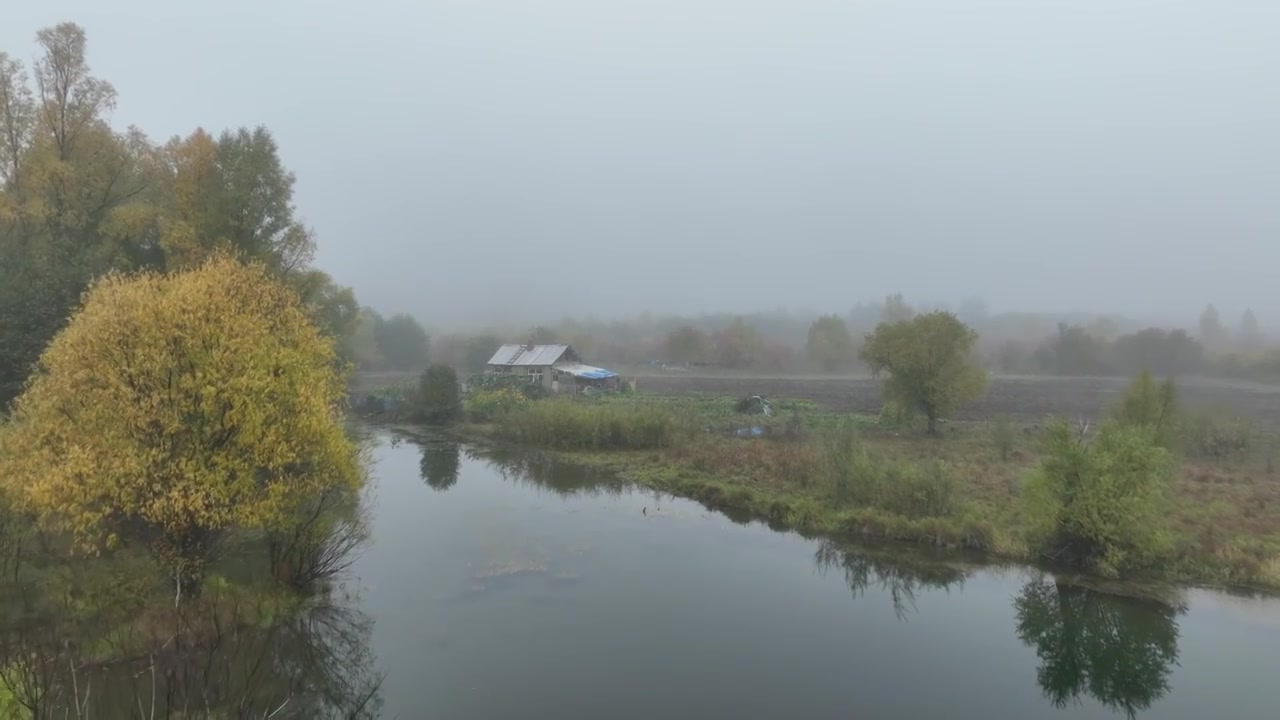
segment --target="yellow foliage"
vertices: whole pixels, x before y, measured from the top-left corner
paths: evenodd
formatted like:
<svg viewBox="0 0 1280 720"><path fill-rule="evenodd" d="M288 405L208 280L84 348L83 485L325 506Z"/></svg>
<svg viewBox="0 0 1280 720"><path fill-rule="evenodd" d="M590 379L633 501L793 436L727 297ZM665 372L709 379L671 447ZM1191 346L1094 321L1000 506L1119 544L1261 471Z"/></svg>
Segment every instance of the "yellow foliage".
<svg viewBox="0 0 1280 720"><path fill-rule="evenodd" d="M311 324L295 293L260 269L220 255L195 270L175 274L113 275L97 282L85 296L83 307L43 353L38 371L15 404L11 427L0 438L0 487L52 526L72 532L88 548L134 531L172 544L199 533L231 527L268 527L279 520L296 501L335 483L358 487L362 478L357 450L344 433L340 406L346 390L331 344Z"/></svg>
<svg viewBox="0 0 1280 720"><path fill-rule="evenodd" d="M169 257L169 267L174 268L192 267L205 260L224 239L219 237L221 214L217 203L223 183L218 166L216 142L201 128L185 139L171 141L165 149L170 168L172 185L172 199L171 218L161 237L161 243Z"/></svg>

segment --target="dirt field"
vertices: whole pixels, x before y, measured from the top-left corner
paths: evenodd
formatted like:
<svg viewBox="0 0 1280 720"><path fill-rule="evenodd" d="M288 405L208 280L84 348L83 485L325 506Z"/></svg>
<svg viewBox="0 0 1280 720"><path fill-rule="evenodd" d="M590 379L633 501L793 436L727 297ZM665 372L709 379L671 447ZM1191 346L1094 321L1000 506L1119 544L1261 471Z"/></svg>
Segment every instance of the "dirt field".
<svg viewBox="0 0 1280 720"><path fill-rule="evenodd" d="M977 420L1004 417L1025 421L1036 421L1052 415L1095 420L1113 403L1128 381L1124 379L1090 378L994 377L984 398L967 406L956 419ZM701 377L671 374L639 377L637 389L642 392L661 394L709 393L739 396L758 394L768 397L786 397L810 400L831 411L877 413L881 405L879 383L868 378L849 379ZM1187 379L1178 381L1185 407L1210 407L1226 409L1271 427L1280 426L1280 388L1207 379Z"/></svg>

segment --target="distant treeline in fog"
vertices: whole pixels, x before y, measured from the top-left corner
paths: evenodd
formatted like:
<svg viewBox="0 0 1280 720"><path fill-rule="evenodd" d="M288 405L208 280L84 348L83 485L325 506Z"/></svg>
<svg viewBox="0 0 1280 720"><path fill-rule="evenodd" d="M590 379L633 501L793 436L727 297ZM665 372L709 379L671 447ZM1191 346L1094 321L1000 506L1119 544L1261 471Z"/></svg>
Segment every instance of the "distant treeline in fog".
<svg viewBox="0 0 1280 720"><path fill-rule="evenodd" d="M715 314L692 316L642 314L617 320L569 318L531 328L491 328L436 334L429 339L429 358L468 371L480 370L495 348L505 342L570 344L593 363L630 367L649 365L697 369L781 373L854 373L864 371L857 356L865 335L882 322L896 322L936 308L914 307L899 293L880 302L858 304L847 312L822 315L781 311L745 314ZM1117 315L1100 316L1041 313L989 313L981 301L965 301L955 314L980 334L976 353L989 370L995 373L1070 376L1125 376L1144 370L1163 375L1201 375L1280 382L1280 347L1274 347L1251 310L1243 310L1236 322L1226 322L1212 304L1188 327L1154 327ZM367 369L392 369L377 357L376 347L368 344L369 352L356 352L360 366ZM367 313L371 328L383 321L375 314Z"/></svg>

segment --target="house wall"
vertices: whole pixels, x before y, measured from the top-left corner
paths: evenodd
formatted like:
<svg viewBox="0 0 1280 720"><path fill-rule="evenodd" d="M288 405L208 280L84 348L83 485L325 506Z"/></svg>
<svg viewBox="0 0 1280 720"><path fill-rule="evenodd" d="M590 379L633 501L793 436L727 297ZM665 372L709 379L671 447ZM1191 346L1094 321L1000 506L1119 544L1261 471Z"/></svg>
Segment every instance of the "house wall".
<svg viewBox="0 0 1280 720"><path fill-rule="evenodd" d="M576 393L578 388L575 377L568 373L551 368L551 376L556 384L551 387L560 393Z"/></svg>
<svg viewBox="0 0 1280 720"><path fill-rule="evenodd" d="M541 385L548 389L552 389L552 368L549 366L489 366L489 372L506 374L521 377L526 377L532 374L541 373Z"/></svg>

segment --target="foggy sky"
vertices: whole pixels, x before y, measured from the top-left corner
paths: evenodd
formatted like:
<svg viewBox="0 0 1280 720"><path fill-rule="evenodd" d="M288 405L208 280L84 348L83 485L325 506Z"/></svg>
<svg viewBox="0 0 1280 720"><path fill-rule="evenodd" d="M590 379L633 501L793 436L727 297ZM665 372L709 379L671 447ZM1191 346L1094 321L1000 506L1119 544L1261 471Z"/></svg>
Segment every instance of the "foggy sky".
<svg viewBox="0 0 1280 720"><path fill-rule="evenodd" d="M87 28L91 66L120 91L116 125L136 124L157 140L192 130L266 124L298 179L296 204L319 238L318 263L375 308L412 311L429 324L654 311L758 310L781 306L836 311L901 290L909 299L984 296L993 309L1106 310L1190 320L1211 299L1229 321L1250 304L1268 324L1280 302L1280 7L1276 0L553 0L315 1L5 0L0 47L30 63L36 29L69 19Z"/></svg>

